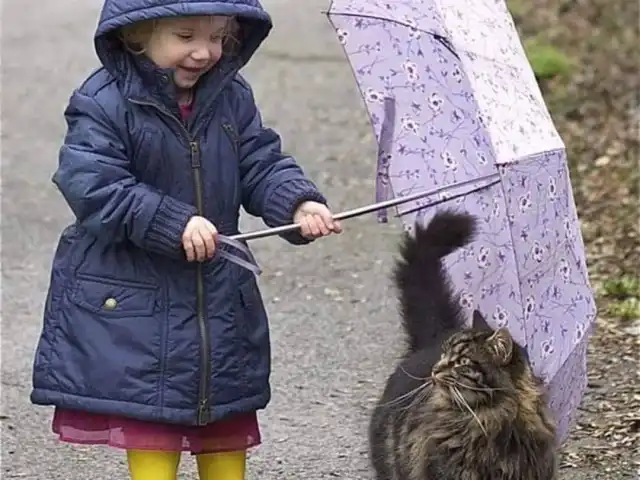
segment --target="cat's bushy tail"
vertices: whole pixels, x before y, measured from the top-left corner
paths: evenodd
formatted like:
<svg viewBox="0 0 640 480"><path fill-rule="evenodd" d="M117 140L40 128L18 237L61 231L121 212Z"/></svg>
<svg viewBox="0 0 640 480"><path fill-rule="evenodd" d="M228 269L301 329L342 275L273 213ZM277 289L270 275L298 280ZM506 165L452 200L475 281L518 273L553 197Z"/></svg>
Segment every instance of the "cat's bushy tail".
<svg viewBox="0 0 640 480"><path fill-rule="evenodd" d="M403 326L407 336L409 351L412 352L427 347L441 339L443 333L463 327L465 321L458 297L453 290L443 264L442 258L469 243L476 232L476 220L472 215L445 210L437 213L426 227L416 224L414 236L406 235L399 249L401 258L396 264L394 275L395 284L398 289Z"/></svg>

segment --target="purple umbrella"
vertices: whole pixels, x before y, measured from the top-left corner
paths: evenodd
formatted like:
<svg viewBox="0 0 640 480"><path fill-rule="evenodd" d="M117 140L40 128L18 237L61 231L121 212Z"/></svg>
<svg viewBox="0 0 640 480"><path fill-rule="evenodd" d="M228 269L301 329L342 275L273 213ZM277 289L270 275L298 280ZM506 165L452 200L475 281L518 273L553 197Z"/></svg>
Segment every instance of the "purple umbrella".
<svg viewBox="0 0 640 480"><path fill-rule="evenodd" d="M328 13L349 60L365 102L379 146L377 200L399 199L423 191L437 191L432 195L408 201L395 208L409 231L416 220L430 221L439 203L454 205L479 217L482 232L468 249L447 259L453 282L462 292L462 304L469 310L480 308L494 327L507 326L516 340L527 348L535 373L541 376L550 390L550 404L557 421L560 440L564 441L586 387L586 354L589 331L597 313L588 277L583 244L568 171L564 144L554 127L506 6L502 1L420 0L334 0ZM380 220L387 220L382 210Z"/></svg>

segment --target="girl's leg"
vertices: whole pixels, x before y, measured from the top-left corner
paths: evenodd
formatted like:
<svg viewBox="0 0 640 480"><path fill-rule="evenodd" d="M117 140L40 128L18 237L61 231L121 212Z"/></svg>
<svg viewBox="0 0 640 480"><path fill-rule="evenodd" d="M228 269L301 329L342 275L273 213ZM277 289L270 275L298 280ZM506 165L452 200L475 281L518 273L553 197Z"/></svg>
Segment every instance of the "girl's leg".
<svg viewBox="0 0 640 480"><path fill-rule="evenodd" d="M178 468L180 460L180 452L153 451L141 450L127 450L127 456L131 480L176 480Z"/></svg>
<svg viewBox="0 0 640 480"><path fill-rule="evenodd" d="M236 451L232 452L225 452L197 455L197 461L200 480L245 480L246 456L246 451Z"/></svg>

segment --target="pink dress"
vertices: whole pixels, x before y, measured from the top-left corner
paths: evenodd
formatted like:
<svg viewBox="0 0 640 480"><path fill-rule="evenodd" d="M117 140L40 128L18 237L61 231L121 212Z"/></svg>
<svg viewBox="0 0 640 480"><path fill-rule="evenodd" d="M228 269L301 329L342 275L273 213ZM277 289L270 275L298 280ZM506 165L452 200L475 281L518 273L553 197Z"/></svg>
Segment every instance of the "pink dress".
<svg viewBox="0 0 640 480"><path fill-rule="evenodd" d="M84 444L105 444L118 448L129 449L170 451L174 452L189 451L194 454L215 453L225 451L245 450L260 444L261 438L256 412L252 412L240 415L204 426L182 426L141 421L118 416L87 413L79 411L56 408L52 424L52 430L64 442ZM183 118L190 114L190 105L180 107Z"/></svg>

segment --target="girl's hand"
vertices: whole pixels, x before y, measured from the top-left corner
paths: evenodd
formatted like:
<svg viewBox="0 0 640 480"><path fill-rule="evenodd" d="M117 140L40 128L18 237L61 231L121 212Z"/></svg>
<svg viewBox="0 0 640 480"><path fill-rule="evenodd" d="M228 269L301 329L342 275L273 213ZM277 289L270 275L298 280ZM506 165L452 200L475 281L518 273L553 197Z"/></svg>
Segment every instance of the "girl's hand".
<svg viewBox="0 0 640 480"><path fill-rule="evenodd" d="M191 262L195 260L201 262L214 256L216 237L218 232L215 226L205 218L200 216L192 216L186 226L182 236L182 244L188 261Z"/></svg>
<svg viewBox="0 0 640 480"><path fill-rule="evenodd" d="M308 239L313 239L335 233L341 233L342 229L339 221L333 219L333 215L326 205L317 202L307 201L301 204L297 209L294 215L294 223L301 224L300 232L302 236Z"/></svg>

